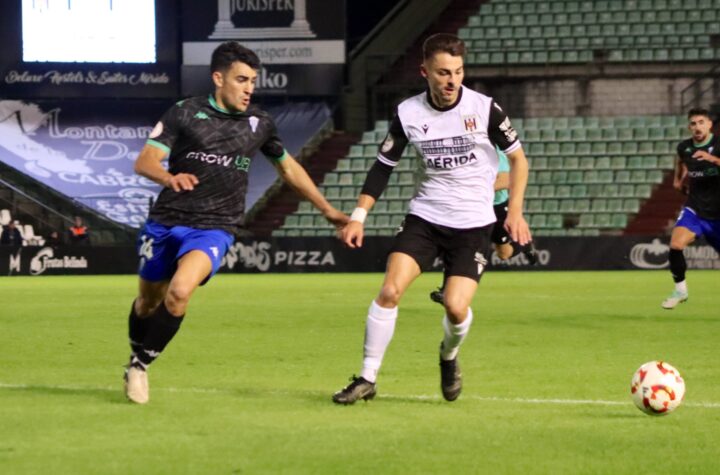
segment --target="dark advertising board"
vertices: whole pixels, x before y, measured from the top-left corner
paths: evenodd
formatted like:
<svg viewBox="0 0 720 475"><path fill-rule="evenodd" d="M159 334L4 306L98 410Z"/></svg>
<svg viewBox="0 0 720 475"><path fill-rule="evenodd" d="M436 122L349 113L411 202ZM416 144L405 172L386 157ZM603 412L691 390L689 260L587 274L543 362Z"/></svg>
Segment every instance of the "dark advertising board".
<svg viewBox="0 0 720 475"><path fill-rule="evenodd" d="M387 254L392 244L392 237L368 237L360 250L349 249L336 239L326 238L299 238L243 239L235 243L224 257L220 273L384 272ZM648 237L601 237L597 238L550 238L537 240L538 265L530 267L522 254L502 263L493 253L488 260L488 268L492 271L517 269L526 270L652 270L667 269L669 248L667 239ZM46 247L0 248L0 275L103 274L121 274L134 273L137 267L136 251L131 247ZM720 255L710 246L700 240L684 251L689 269L720 269ZM443 263L438 259L428 271L440 271Z"/></svg>
<svg viewBox="0 0 720 475"><path fill-rule="evenodd" d="M173 0L99 0L90 2L79 0L3 0L0 7L0 98L129 98L148 98L177 97L179 90L179 57L177 15L177 3Z"/></svg>
<svg viewBox="0 0 720 475"><path fill-rule="evenodd" d="M202 3L189 0L183 0L182 8L182 95L194 95L206 93L211 89L209 64L212 51L223 41L236 40L256 52L262 62L257 84L256 95L325 96L339 94L342 86L345 57L345 2L341 0L211 0Z"/></svg>

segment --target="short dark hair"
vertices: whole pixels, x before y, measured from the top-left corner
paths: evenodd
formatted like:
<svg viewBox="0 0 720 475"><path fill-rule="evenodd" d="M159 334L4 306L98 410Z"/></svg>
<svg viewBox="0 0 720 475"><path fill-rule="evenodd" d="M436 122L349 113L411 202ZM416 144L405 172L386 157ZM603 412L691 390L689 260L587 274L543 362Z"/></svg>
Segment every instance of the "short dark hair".
<svg viewBox="0 0 720 475"><path fill-rule="evenodd" d="M704 116L713 121L713 119L708 109L703 108L693 108L688 111L688 114L687 118L689 119L694 116Z"/></svg>
<svg viewBox="0 0 720 475"><path fill-rule="evenodd" d="M222 43L213 51L211 61L211 72L219 71L223 72L227 70L236 62L241 62L256 70L259 69L261 63L257 55L251 50L243 46L239 43L235 41L228 41Z"/></svg>
<svg viewBox="0 0 720 475"><path fill-rule="evenodd" d="M453 56L465 56L465 43L458 37L456 35L444 33L438 33L430 36L423 42L423 58L427 59L439 52L445 52Z"/></svg>

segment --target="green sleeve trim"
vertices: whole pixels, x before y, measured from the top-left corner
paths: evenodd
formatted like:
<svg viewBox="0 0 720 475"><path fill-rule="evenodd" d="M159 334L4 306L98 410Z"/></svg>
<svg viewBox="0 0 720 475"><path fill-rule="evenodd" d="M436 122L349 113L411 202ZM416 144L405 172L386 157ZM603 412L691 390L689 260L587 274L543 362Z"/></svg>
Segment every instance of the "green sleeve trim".
<svg viewBox="0 0 720 475"><path fill-rule="evenodd" d="M162 150L166 153L169 154L171 150L169 147L157 141L150 139L148 139L146 143Z"/></svg>
<svg viewBox="0 0 720 475"><path fill-rule="evenodd" d="M284 148L283 153L280 157L274 158L276 157L268 157L275 163L280 163L284 160L289 156L288 152Z"/></svg>

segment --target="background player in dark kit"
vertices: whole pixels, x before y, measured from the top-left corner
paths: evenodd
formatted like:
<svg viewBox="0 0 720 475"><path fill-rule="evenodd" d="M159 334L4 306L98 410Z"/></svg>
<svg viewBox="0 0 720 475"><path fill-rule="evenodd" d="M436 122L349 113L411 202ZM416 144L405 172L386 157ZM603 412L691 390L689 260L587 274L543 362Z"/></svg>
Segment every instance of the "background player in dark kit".
<svg viewBox="0 0 720 475"><path fill-rule="evenodd" d="M718 155L720 151L720 139L712 134L712 120L707 109L691 109L688 113L688 128L693 137L680 142L677 148L677 158L673 186L681 192L687 187L688 198L672 231L669 256L670 268L675 285L673 293L661 303L663 308L670 309L687 300L689 295L685 278L687 266L683 250L698 237L704 236L708 243L720 253L720 159Z"/></svg>

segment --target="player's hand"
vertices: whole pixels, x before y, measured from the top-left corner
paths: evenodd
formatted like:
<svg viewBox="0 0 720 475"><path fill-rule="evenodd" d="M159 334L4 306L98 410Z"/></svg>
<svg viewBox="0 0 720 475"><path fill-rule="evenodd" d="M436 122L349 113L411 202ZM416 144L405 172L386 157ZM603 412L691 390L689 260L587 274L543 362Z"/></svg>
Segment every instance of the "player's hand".
<svg viewBox="0 0 720 475"><path fill-rule="evenodd" d="M524 245L532 241L532 238L528 224L521 213L509 213L504 223L504 227L514 242Z"/></svg>
<svg viewBox="0 0 720 475"><path fill-rule="evenodd" d="M720 164L720 159L703 150L698 150L691 156L701 161L707 161L717 165Z"/></svg>
<svg viewBox="0 0 720 475"><path fill-rule="evenodd" d="M358 248L362 246L364 231L363 223L361 223L358 221L350 221L342 230L341 237L342 241L350 248Z"/></svg>
<svg viewBox="0 0 720 475"><path fill-rule="evenodd" d="M186 191L192 191L199 182L198 178L195 175L186 173L178 173L166 181L165 187L172 188L175 192Z"/></svg>
<svg viewBox="0 0 720 475"><path fill-rule="evenodd" d="M338 210L333 207L323 213L323 216L327 219L329 223L333 224L336 228L341 229L349 222L350 218L344 213Z"/></svg>

